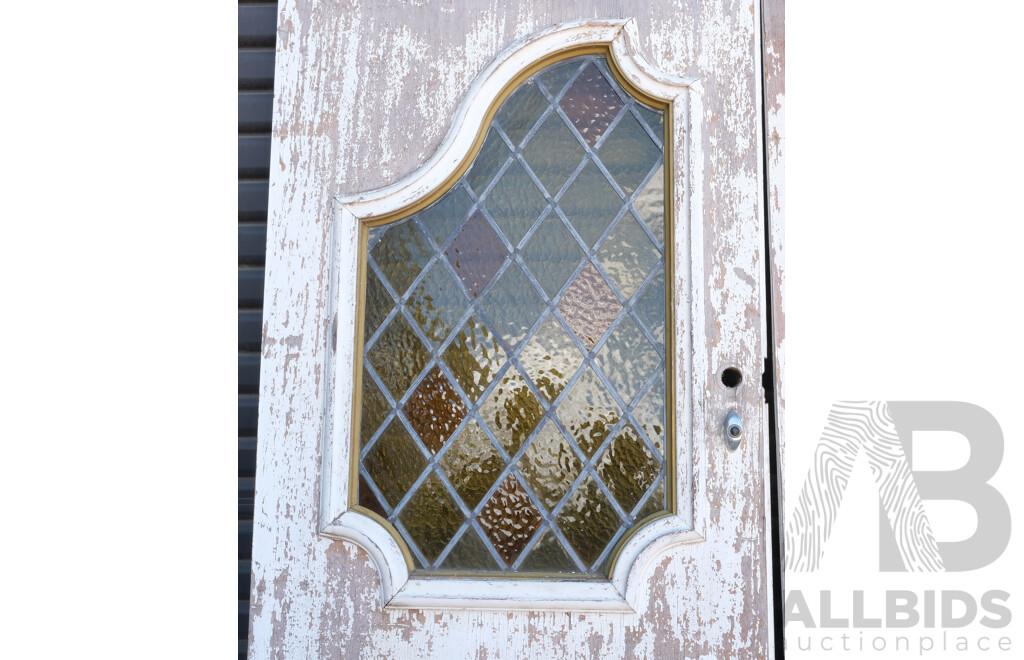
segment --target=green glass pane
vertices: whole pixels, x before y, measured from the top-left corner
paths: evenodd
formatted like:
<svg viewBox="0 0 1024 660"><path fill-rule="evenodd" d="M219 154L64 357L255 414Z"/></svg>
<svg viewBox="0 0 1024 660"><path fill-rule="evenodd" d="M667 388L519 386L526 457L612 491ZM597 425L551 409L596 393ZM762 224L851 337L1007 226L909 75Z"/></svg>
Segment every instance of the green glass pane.
<svg viewBox="0 0 1024 660"><path fill-rule="evenodd" d="M564 214L588 247L593 246L615 218L624 203L618 194L593 162L589 162L569 187L558 203Z"/></svg>
<svg viewBox="0 0 1024 660"><path fill-rule="evenodd" d="M364 341L370 338L390 312L393 306L393 298L374 271L367 266L366 271L366 290L364 322Z"/></svg>
<svg viewBox="0 0 1024 660"><path fill-rule="evenodd" d="M541 297L517 264L513 263L505 271L486 297L480 307L490 320L490 327L512 347L518 344L537 320L543 307L543 303Z"/></svg>
<svg viewBox="0 0 1024 660"><path fill-rule="evenodd" d="M431 452L436 454L462 421L466 413L466 407L440 368L435 366L420 383L413 392L402 411L413 429Z"/></svg>
<svg viewBox="0 0 1024 660"><path fill-rule="evenodd" d="M540 501L550 512L569 489L581 470L582 465L569 443L554 423L548 422L531 442L518 464L518 468L525 478L527 483Z"/></svg>
<svg viewBox="0 0 1024 660"><path fill-rule="evenodd" d="M519 566L519 571L561 573L568 573L579 572L576 564L568 555L555 535L549 530L545 529L537 542L528 552L526 557Z"/></svg>
<svg viewBox="0 0 1024 660"><path fill-rule="evenodd" d="M541 81L553 97L559 94L571 77L580 67L580 60L571 60L566 62L554 65L543 70L538 76Z"/></svg>
<svg viewBox="0 0 1024 660"><path fill-rule="evenodd" d="M633 415L640 427L654 445L660 456L664 456L667 429L666 414L666 384L664 370L658 376L648 391L640 400L633 410Z"/></svg>
<svg viewBox="0 0 1024 660"><path fill-rule="evenodd" d="M511 164L488 195L484 203L492 218L512 245L518 245L526 233L536 221L547 204L545 198L518 161Z"/></svg>
<svg viewBox="0 0 1024 660"><path fill-rule="evenodd" d="M621 521L608 500L591 476L587 478L565 504L556 519L556 524L585 565L589 567L593 565L618 531Z"/></svg>
<svg viewBox="0 0 1024 660"><path fill-rule="evenodd" d="M600 273L589 263L580 273L564 294L558 305L559 310L572 330L587 349L592 349L611 325L620 312L622 306Z"/></svg>
<svg viewBox="0 0 1024 660"><path fill-rule="evenodd" d="M377 240L376 244L371 244L370 252L384 276L401 298L429 260L431 252L427 242L411 219L398 224L390 226Z"/></svg>
<svg viewBox="0 0 1024 660"><path fill-rule="evenodd" d="M488 284L500 268L507 255L507 250L497 234L481 213L477 212L470 218L445 252L445 256L457 273L466 291L472 298L476 298Z"/></svg>
<svg viewBox="0 0 1024 660"><path fill-rule="evenodd" d="M624 115L598 149L598 156L618 184L628 195L633 193L655 165L662 160L662 153L631 113Z"/></svg>
<svg viewBox="0 0 1024 660"><path fill-rule="evenodd" d="M515 146L519 146L549 104L532 80L521 85L510 98L503 103L496 116L497 121Z"/></svg>
<svg viewBox="0 0 1024 660"><path fill-rule="evenodd" d="M584 155L583 147L556 113L551 113L523 150L524 158L545 188L549 196L554 197L581 161Z"/></svg>
<svg viewBox="0 0 1024 660"><path fill-rule="evenodd" d="M658 272L643 292L633 303L633 309L636 315L660 345L664 346L665 340L666 306L665 277L664 270L660 268Z"/></svg>
<svg viewBox="0 0 1024 660"><path fill-rule="evenodd" d="M543 413L540 403L530 390L522 376L514 369L510 368L480 406L480 415L505 450L510 455L514 455L537 425Z"/></svg>
<svg viewBox="0 0 1024 660"><path fill-rule="evenodd" d="M396 418L385 429L363 460L363 465L367 473L381 492L390 506L395 507L399 503L427 465L427 461L401 423Z"/></svg>
<svg viewBox="0 0 1024 660"><path fill-rule="evenodd" d="M413 541L423 554L428 562L433 563L452 539L464 520L462 513L436 474L430 474L399 514L399 519Z"/></svg>
<svg viewBox="0 0 1024 660"><path fill-rule="evenodd" d="M526 344L519 357L520 363L539 390L548 402L553 402L583 362L583 355L553 316L549 315L532 338Z"/></svg>
<svg viewBox="0 0 1024 660"><path fill-rule="evenodd" d="M481 195L510 155L509 151L505 143L494 130L490 128L480 151L474 160L470 170L467 174L465 179L477 196Z"/></svg>
<svg viewBox="0 0 1024 660"><path fill-rule="evenodd" d="M602 244L598 252L598 261L623 295L627 298L631 297L658 262L660 254L643 230L631 214L625 214L616 225L612 232Z"/></svg>
<svg viewBox="0 0 1024 660"><path fill-rule="evenodd" d="M599 460L597 467L598 474L625 512L631 512L654 483L660 472L661 466L631 425L627 423L616 436Z"/></svg>
<svg viewBox="0 0 1024 660"><path fill-rule="evenodd" d="M510 565L517 559L542 521L541 515L515 477L509 474L484 506L477 519L491 543L505 562Z"/></svg>
<svg viewBox="0 0 1024 660"><path fill-rule="evenodd" d="M661 362L661 358L651 343L645 338L631 318L626 317L613 332L605 344L596 355L595 361L627 405L633 400L640 388L648 379Z"/></svg>
<svg viewBox="0 0 1024 660"><path fill-rule="evenodd" d="M651 129L654 135L658 137L660 142L664 140L664 115L663 111L651 109L637 102L635 106L646 123Z"/></svg>
<svg viewBox="0 0 1024 660"><path fill-rule="evenodd" d="M360 417L360 448L364 447L389 414L391 410L391 406L368 372L364 368L362 376L362 387Z"/></svg>
<svg viewBox="0 0 1024 660"><path fill-rule="evenodd" d="M450 552L442 564L441 569L446 570L470 570L495 571L499 569L494 559L482 540L473 528L469 527Z"/></svg>
<svg viewBox="0 0 1024 660"><path fill-rule="evenodd" d="M641 217L646 223L662 246L665 242L665 221L664 170L662 165L652 177L641 192L637 196L634 201L634 207Z"/></svg>
<svg viewBox="0 0 1024 660"><path fill-rule="evenodd" d="M588 64L565 93L560 102L562 110L592 148L604 133L624 105L613 88L594 64Z"/></svg>
<svg viewBox="0 0 1024 660"><path fill-rule="evenodd" d="M635 517L635 521L641 521L645 518L661 511L667 510L667 505L665 495L665 482L663 479L655 488L653 493Z"/></svg>
<svg viewBox="0 0 1024 660"><path fill-rule="evenodd" d="M473 203L469 195L462 186L456 186L430 207L416 214L423 229L438 245L442 246L451 233L459 226L466 217Z"/></svg>
<svg viewBox="0 0 1024 660"><path fill-rule="evenodd" d="M541 285L550 299L555 296L578 266L582 254L579 246L559 218L550 214L540 225L521 252L522 259L530 271Z"/></svg>
<svg viewBox="0 0 1024 660"><path fill-rule="evenodd" d="M442 469L452 485L468 508L473 509L494 483L504 466L505 463L475 419L470 421L454 440L451 447L445 452L441 460Z"/></svg>
<svg viewBox="0 0 1024 660"><path fill-rule="evenodd" d="M407 302L407 307L425 335L438 343L442 342L455 327L467 306L467 299L461 288L441 262L435 262L426 275L413 290Z"/></svg>
<svg viewBox="0 0 1024 660"><path fill-rule="evenodd" d="M621 411L610 394L594 372L588 368L572 388L567 396L558 406L556 414L582 451L590 458L608 436L620 417Z"/></svg>
<svg viewBox="0 0 1024 660"><path fill-rule="evenodd" d="M493 379L505 360L503 352L494 336L476 315L469 318L459 331L443 355L443 360L449 367L458 383L473 402L477 400Z"/></svg>
<svg viewBox="0 0 1024 660"><path fill-rule="evenodd" d="M373 346L367 352L367 358L395 400L401 399L415 378L426 365L430 358L430 354L416 335L411 326L402 314L398 314L392 320Z"/></svg>

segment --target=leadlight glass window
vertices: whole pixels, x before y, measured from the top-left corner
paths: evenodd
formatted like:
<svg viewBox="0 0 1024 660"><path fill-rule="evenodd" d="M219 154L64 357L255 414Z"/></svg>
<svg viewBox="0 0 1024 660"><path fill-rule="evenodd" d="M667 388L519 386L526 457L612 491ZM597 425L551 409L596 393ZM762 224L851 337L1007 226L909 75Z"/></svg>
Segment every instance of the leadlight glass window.
<svg viewBox="0 0 1024 660"><path fill-rule="evenodd" d="M387 520L410 551L416 570L440 574L490 572L600 576L607 573L617 543L634 528L672 507L666 382L668 374L666 280L668 227L665 198L665 108L647 107L624 90L604 55L588 55L552 64L521 84L499 107L472 165L456 185L432 205L404 219L368 230L366 257L358 440L359 485L356 503Z"/></svg>

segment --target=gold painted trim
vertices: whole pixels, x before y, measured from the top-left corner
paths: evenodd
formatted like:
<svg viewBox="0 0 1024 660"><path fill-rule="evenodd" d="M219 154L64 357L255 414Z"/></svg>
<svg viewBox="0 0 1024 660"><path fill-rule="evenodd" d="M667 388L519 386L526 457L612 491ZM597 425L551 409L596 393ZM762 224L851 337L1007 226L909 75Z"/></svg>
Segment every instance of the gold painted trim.
<svg viewBox="0 0 1024 660"><path fill-rule="evenodd" d="M360 505L350 506L350 510L361 514L373 520L384 528L395 540L405 560L406 565L410 575L416 570L411 552L398 531L389 521L373 511Z"/></svg>

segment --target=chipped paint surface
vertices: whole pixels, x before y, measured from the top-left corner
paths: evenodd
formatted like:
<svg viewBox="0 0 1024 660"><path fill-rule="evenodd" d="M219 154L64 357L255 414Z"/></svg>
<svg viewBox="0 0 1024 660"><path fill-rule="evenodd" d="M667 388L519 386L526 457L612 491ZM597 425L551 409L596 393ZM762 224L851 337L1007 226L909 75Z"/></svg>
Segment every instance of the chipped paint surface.
<svg viewBox="0 0 1024 660"><path fill-rule="evenodd" d="M711 0L619 3L614 16L596 2L550 6L489 2L345 3L284 1L280 9L271 180L254 543L250 658L376 657L692 657L767 657L769 592L761 411L763 236L759 222L758 122L755 53L758 26L753 2L718 3ZM695 487L707 501L693 521L705 542L673 547L653 568L638 615L520 612L382 610L378 577L367 554L356 546L318 536L325 351L333 338L328 293L333 197L382 187L412 173L436 151L474 78L511 42L554 24L593 17L636 18L643 55L660 71L698 81L702 102L693 112L701 143L690 166L700 171L701 190L691 191L704 215L693 219L692 239L704 249L703 295L689 301L677 290L677 304L692 307L692 336L704 338L692 357L704 434L693 437L694 459L704 477ZM743 414L748 432L741 451L726 453L721 429L725 414L734 407ZM730 365L744 372L744 384L728 391L718 375Z"/></svg>

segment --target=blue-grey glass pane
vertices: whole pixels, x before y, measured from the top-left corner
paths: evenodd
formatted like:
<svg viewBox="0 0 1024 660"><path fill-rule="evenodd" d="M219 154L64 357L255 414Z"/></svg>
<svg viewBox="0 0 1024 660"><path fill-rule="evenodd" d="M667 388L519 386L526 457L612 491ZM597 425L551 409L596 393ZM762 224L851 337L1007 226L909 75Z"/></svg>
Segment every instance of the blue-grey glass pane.
<svg viewBox="0 0 1024 660"><path fill-rule="evenodd" d="M625 298L630 298L657 264L660 254L631 213L622 217L606 240L601 245L598 251L598 259L601 265Z"/></svg>
<svg viewBox="0 0 1024 660"><path fill-rule="evenodd" d="M553 96L559 94L571 77L580 67L580 60L576 59L553 65L547 68L537 75Z"/></svg>
<svg viewBox="0 0 1024 660"><path fill-rule="evenodd" d="M425 239L412 221L407 221L391 226L370 245L370 252L385 277L399 296L403 296L430 258L431 251Z"/></svg>
<svg viewBox="0 0 1024 660"><path fill-rule="evenodd" d="M514 145L519 146L537 121L543 112L550 104L532 80L523 84L501 107L495 118Z"/></svg>
<svg viewBox="0 0 1024 660"><path fill-rule="evenodd" d="M559 201L559 205L566 217L589 248L593 246L611 224L624 203L597 166L591 162L587 164Z"/></svg>
<svg viewBox="0 0 1024 660"><path fill-rule="evenodd" d="M651 376L661 359L654 347L644 336L630 317L626 317L614 330L608 340L597 353L595 360L627 405L633 400L640 388Z"/></svg>
<svg viewBox="0 0 1024 660"><path fill-rule="evenodd" d="M629 195L634 191L662 158L662 153L630 112L624 116L614 128L598 149L599 157L620 187Z"/></svg>
<svg viewBox="0 0 1024 660"><path fill-rule="evenodd" d="M476 195L480 196L493 179L510 154L509 150L499 135L492 128L488 132L480 152L475 159L465 179Z"/></svg>
<svg viewBox="0 0 1024 660"><path fill-rule="evenodd" d="M495 222L508 239L512 245L518 245L527 231L536 221L547 204L542 194L519 163L514 161L504 173L486 198L485 205Z"/></svg>
<svg viewBox="0 0 1024 660"><path fill-rule="evenodd" d="M426 275L413 290L406 305L419 326L428 337L440 344L454 328L465 310L468 302L464 293L441 262L435 262Z"/></svg>
<svg viewBox="0 0 1024 660"><path fill-rule="evenodd" d="M664 112L652 109L638 103L635 106L643 118L647 125L655 135L659 137L659 141L663 140L664 130Z"/></svg>
<svg viewBox="0 0 1024 660"><path fill-rule="evenodd" d="M665 226L664 169L662 165L656 172L635 199L634 207L641 217L645 221L660 244L664 246L665 238Z"/></svg>
<svg viewBox="0 0 1024 660"><path fill-rule="evenodd" d="M474 571L498 571L498 566L482 540L473 528L469 527L450 552L442 564L441 569L459 571L465 570Z"/></svg>
<svg viewBox="0 0 1024 660"><path fill-rule="evenodd" d="M663 269L659 268L658 272L644 290L633 302L633 309L637 316L659 344L664 346L665 338L666 308L665 274Z"/></svg>
<svg viewBox="0 0 1024 660"><path fill-rule="evenodd" d="M584 150L579 142L557 114L551 113L524 148L523 155L526 161L544 186L549 196L554 197L583 158Z"/></svg>
<svg viewBox="0 0 1024 660"><path fill-rule="evenodd" d="M548 295L549 299L554 297L578 266L582 254L578 245L560 219L554 215L549 215L539 226L521 252L523 261Z"/></svg>
<svg viewBox="0 0 1024 660"><path fill-rule="evenodd" d="M472 200L461 184L453 189L430 207L420 212L417 217L426 233L433 238L438 245L442 245L456 228L461 225L472 207Z"/></svg>
<svg viewBox="0 0 1024 660"><path fill-rule="evenodd" d="M536 321L543 307L543 303L540 295L522 272L517 264L513 263L505 271L483 301L482 309L490 320L492 329L511 346L518 344Z"/></svg>

